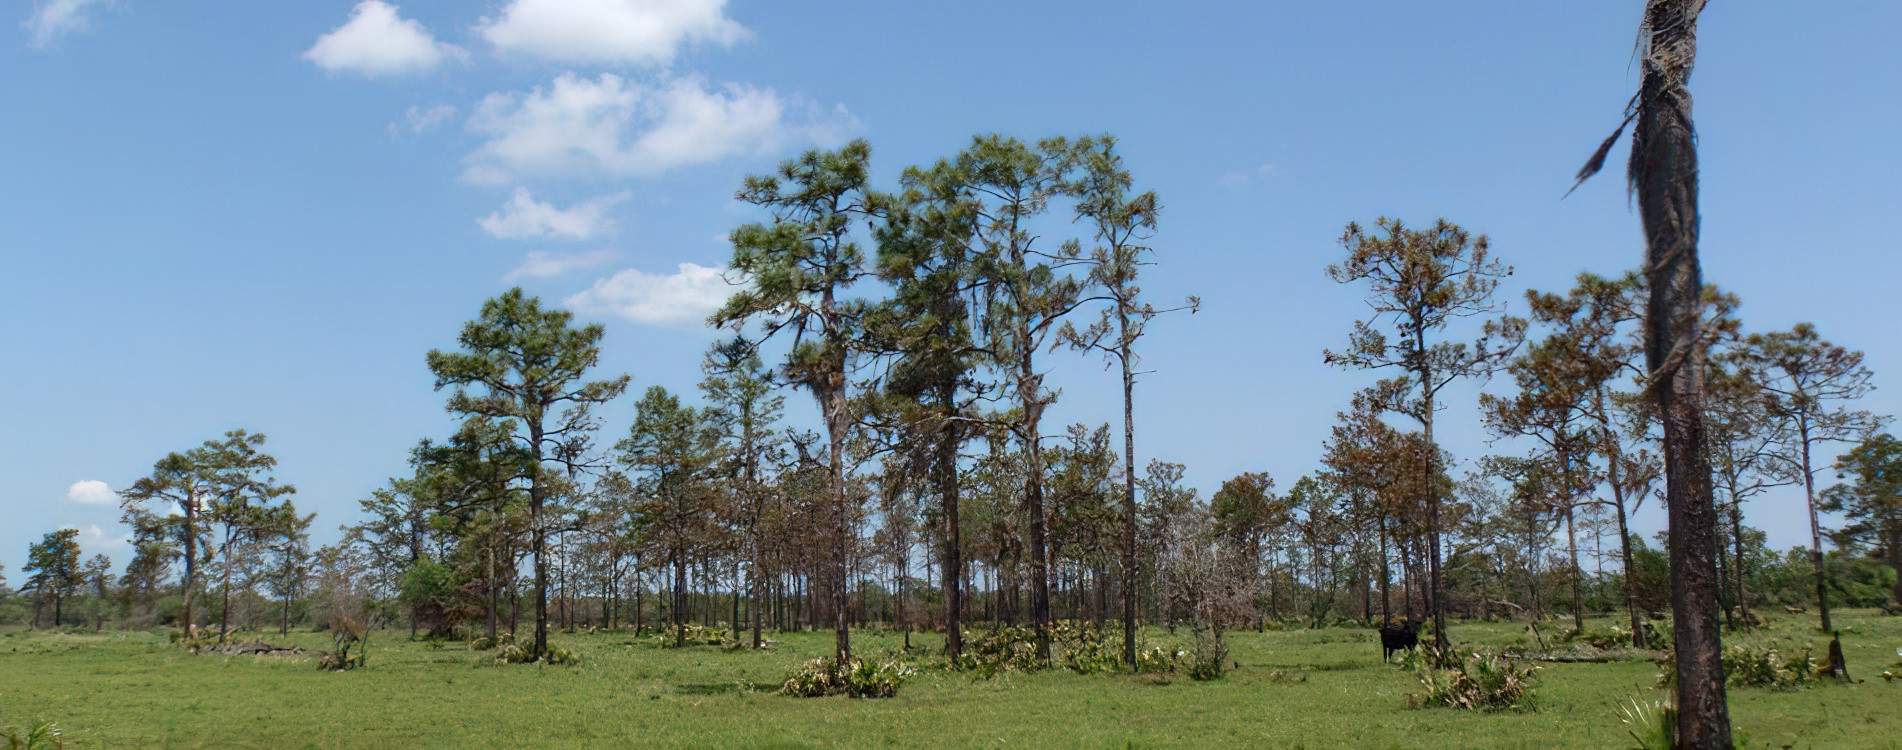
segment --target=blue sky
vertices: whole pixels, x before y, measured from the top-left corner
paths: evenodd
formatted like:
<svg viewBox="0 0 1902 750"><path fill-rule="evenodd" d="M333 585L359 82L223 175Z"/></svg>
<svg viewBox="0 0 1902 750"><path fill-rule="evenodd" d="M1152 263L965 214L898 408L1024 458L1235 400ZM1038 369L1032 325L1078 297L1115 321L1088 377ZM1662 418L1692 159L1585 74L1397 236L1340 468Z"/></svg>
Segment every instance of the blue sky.
<svg viewBox="0 0 1902 750"><path fill-rule="evenodd" d="M490 296L515 284L607 325L603 369L690 393L709 334L695 322L720 294L708 281L726 257L723 234L753 216L730 200L740 179L806 147L866 136L886 185L904 167L954 152L974 134L1118 134L1139 183L1163 196L1160 260L1145 285L1156 299L1204 298L1201 314L1158 321L1144 345L1152 373L1138 386L1139 458L1180 460L1204 492L1240 470L1270 470L1283 486L1313 467L1334 414L1368 378L1323 366L1320 351L1343 340L1361 298L1323 276L1343 223L1388 214L1423 223L1441 215L1492 237L1496 254L1517 268L1509 293L1562 287L1581 269L1611 274L1636 265L1642 242L1616 170L1561 202L1570 174L1616 122L1636 80L1630 56L1641 3L831 2L568 0L160 3L149 0L41 0L7 5L0 26L0 321L6 369L0 436L0 561L15 584L27 544L54 526L79 526L86 549L126 557L117 509L92 481L122 489L161 456L239 426L263 432L327 542L367 492L400 469L408 445L451 429L422 361ZM1902 5L1844 0L1814 14L1773 3L1715 3L1705 15L1694 91L1701 134L1706 278L1742 294L1744 321L1758 331L1813 320L1828 338L1866 351L1880 387L1867 407L1898 412L1896 208L1902 64L1891 43ZM1057 355L1062 400L1047 423L1112 420L1118 412L1114 379L1095 359ZM1468 387L1453 392L1440 434L1462 460L1488 451ZM1783 491L1748 509L1778 547L1806 541L1800 496ZM610 440L631 422L631 400L606 409ZM1637 526L1658 530L1663 514L1648 503ZM794 418L813 424L805 398L792 397Z"/></svg>

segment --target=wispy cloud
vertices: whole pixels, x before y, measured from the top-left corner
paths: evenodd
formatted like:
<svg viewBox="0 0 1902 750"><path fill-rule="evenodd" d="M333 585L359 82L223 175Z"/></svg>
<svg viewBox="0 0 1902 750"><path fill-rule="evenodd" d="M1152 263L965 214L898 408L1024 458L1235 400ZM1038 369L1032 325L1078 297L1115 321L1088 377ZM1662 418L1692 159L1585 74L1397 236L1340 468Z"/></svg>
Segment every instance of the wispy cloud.
<svg viewBox="0 0 1902 750"><path fill-rule="evenodd" d="M34 11L22 24L29 34L31 46L38 48L48 47L59 38L68 34L90 28L89 9L105 4L106 0L42 0L36 3Z"/></svg>
<svg viewBox="0 0 1902 750"><path fill-rule="evenodd" d="M508 202L495 212L476 220L483 230L492 236L503 239L549 239L569 241L586 241L611 234L617 225L609 213L610 209L628 200L632 194L624 191L588 199L565 209L548 202L536 201L529 190L517 187Z"/></svg>
<svg viewBox="0 0 1902 750"><path fill-rule="evenodd" d="M514 281L522 279L541 279L557 277L573 271L601 266L613 260L615 254L607 249L573 253L558 253L535 251L528 253L523 262L504 276L504 281Z"/></svg>
<svg viewBox="0 0 1902 750"><path fill-rule="evenodd" d="M1249 168L1232 170L1221 175L1220 181L1223 186L1231 188L1238 188L1265 182L1278 174L1278 170L1272 162L1263 162L1258 165Z"/></svg>
<svg viewBox="0 0 1902 750"><path fill-rule="evenodd" d="M684 46L691 44L714 44L726 47L750 36L748 30L725 15L726 0L510 0L497 17L482 19L474 31L503 54L516 54L571 64L632 65L661 66L670 63Z"/></svg>
<svg viewBox="0 0 1902 750"><path fill-rule="evenodd" d="M394 136L406 131L412 134L421 134L432 130L453 119L459 110L454 106L446 103L425 107L411 104L400 119L388 125L389 133Z"/></svg>
<svg viewBox="0 0 1902 750"><path fill-rule="evenodd" d="M858 120L840 106L828 109L766 89L740 84L712 86L700 78L672 78L653 83L635 82L607 72L592 79L565 72L548 85L525 92L500 92L487 95L474 109L467 127L488 139L467 157L464 179L479 184L504 184L534 177L626 178L656 175L680 167L708 163L739 155L768 153L791 144L833 141L858 128Z"/></svg>
<svg viewBox="0 0 1902 750"><path fill-rule="evenodd" d="M568 307L589 314L614 315L634 322L655 325L697 326L720 307L736 289L725 280L723 268L702 266L692 263L681 263L674 274L653 274L634 269L623 270L598 281L589 289L569 297L565 302Z"/></svg>

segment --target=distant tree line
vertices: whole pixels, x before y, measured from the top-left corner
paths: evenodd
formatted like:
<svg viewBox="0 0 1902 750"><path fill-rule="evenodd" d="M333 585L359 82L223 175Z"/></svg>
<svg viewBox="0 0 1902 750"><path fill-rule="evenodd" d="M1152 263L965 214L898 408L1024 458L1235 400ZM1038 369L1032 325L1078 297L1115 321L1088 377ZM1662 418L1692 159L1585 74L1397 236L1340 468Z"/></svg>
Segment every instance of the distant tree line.
<svg viewBox="0 0 1902 750"><path fill-rule="evenodd" d="M937 631L955 656L966 628L1024 624L1047 659L1053 622L1071 618L1123 629L1126 658L1133 658L1136 626L1249 629L1428 619L1443 644L1463 618L1565 619L1580 629L1588 613L1623 612L1635 645L1646 645L1645 621L1672 607L1670 542L1634 533L1631 516L1664 491L1660 412L1645 389L1646 275L1580 276L1561 291L1529 291L1518 315L1496 293L1510 272L1484 237L1451 222L1348 224L1327 277L1361 292L1369 312L1323 360L1380 377L1347 398L1311 472L1290 481L1253 470L1224 481L1205 498L1186 484L1183 464L1137 454L1135 403L1148 324L1200 300L1157 306L1141 290L1163 204L1138 189L1109 136L1024 141L988 135L936 163L908 168L889 190L873 184L867 143L805 154L738 191L762 218L732 231L734 295L708 322L724 332L705 354L693 393L646 387L628 417L609 413L631 378L597 372L604 332L515 289L487 301L450 346L425 357L451 418L443 434L416 442L404 473L368 495L337 543L316 548L262 435L239 430L164 457L120 495L134 554L116 577L103 555L83 562L75 530L56 530L34 545L0 616L42 627L167 626L221 639L236 631L333 626L344 619L405 628L417 638L518 634L533 653L546 653L550 631L601 628L661 629L685 646L690 625L725 627L731 641L759 647L773 630L830 629L844 658L855 626ZM1704 287L1699 308L1707 447L1711 460L1720 602L1730 627L1749 627L1761 607L1813 608L1826 628L1830 609L1902 603L1902 448L1857 401L1873 387L1861 355L1826 341L1807 323L1782 332L1746 332L1735 295ZM1045 377L1065 351L1101 355L1121 384L1122 424L1048 426L1043 417L1060 393ZM1767 490L1799 487L1813 528L1807 549L1773 551L1746 518ZM1439 445L1435 422L1454 408L1474 408L1500 452L1461 461ZM786 423L788 393L811 396L821 416L817 431ZM1453 403L1444 389L1461 379L1484 383L1478 403ZM1823 511L1841 513L1842 527L1824 528Z"/></svg>

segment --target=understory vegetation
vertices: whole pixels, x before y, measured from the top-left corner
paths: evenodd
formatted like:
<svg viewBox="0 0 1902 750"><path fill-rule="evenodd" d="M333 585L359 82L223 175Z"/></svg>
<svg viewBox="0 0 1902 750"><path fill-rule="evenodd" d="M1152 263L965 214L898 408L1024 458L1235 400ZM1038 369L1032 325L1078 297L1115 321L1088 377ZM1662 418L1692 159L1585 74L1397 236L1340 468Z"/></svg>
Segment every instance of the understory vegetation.
<svg viewBox="0 0 1902 750"><path fill-rule="evenodd" d="M1458 710L1422 700L1423 682L1400 660L1383 665L1375 633L1363 627L1295 627L1227 632L1228 668L1222 679L1202 682L1162 667L1136 675L1124 669L949 669L938 633L912 633L908 652L901 632L879 627L856 630L861 660L850 673L806 667L831 664L830 632L771 632L772 647L758 650L707 644L663 648L627 629L551 633L553 651L573 653L580 662L564 669L487 668L494 654L457 643L379 631L375 656L361 669L328 674L312 669L316 654L332 644L329 632L243 633L305 650L297 657L186 652L158 632L6 631L0 640L0 728L55 727L68 747L202 746L255 747L487 746L530 735L546 746L999 746L1305 746L1628 747L1634 744L1626 714L1639 703L1654 725L1670 694L1657 686L1657 652L1634 652L1605 662L1542 662L1528 656L1511 661L1513 671L1537 667L1529 702L1513 699L1489 711ZM1888 747L1902 732L1902 685L1878 678L1902 645L1902 619L1868 609L1838 612L1849 667L1864 683L1817 682L1803 690L1732 689L1732 716L1753 747ZM1458 622L1456 648L1496 655L1527 636L1525 621ZM1804 616L1776 614L1751 638L1781 644L1780 659L1800 644L1825 645ZM1144 644L1175 663L1193 649L1192 631L1142 630ZM1489 683L1469 660L1461 695L1497 695L1505 680ZM980 652L986 625L973 625L966 656ZM793 685L794 674L825 680L823 690ZM1605 631L1621 617L1594 616L1587 626ZM88 699L106 693L131 697L109 702Z"/></svg>

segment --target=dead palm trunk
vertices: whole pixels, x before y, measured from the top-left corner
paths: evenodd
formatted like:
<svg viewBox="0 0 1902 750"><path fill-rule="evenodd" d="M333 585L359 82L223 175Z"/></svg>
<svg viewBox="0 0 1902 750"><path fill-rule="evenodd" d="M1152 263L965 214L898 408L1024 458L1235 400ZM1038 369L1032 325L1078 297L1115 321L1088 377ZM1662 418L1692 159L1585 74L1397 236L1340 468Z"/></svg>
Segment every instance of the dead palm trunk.
<svg viewBox="0 0 1902 750"><path fill-rule="evenodd" d="M1703 408L1706 357L1700 334L1701 273L1698 256L1698 171L1691 96L1687 88L1696 53L1696 23L1705 0L1648 0L1643 25L1642 86L1627 121L1636 121L1628 177L1638 201L1647 243L1645 270L1649 288L1646 335L1649 392L1656 400L1663 425L1677 685L1677 746L1683 748L1730 748L1732 744L1721 652L1715 534L1716 520ZM1597 171L1617 134L1613 133L1578 175L1581 181Z"/></svg>

